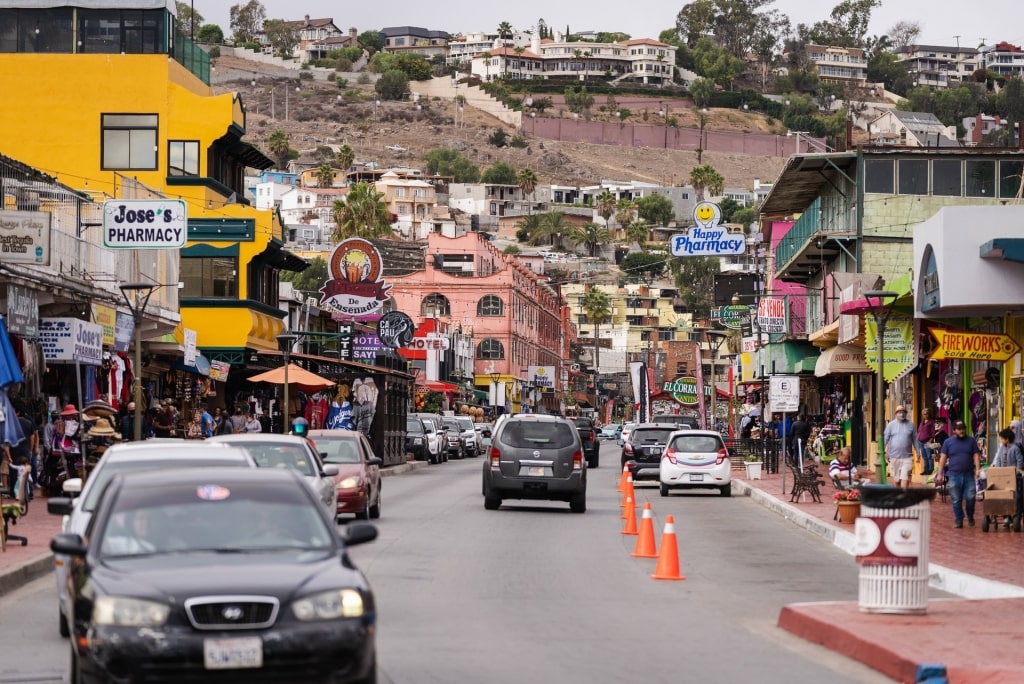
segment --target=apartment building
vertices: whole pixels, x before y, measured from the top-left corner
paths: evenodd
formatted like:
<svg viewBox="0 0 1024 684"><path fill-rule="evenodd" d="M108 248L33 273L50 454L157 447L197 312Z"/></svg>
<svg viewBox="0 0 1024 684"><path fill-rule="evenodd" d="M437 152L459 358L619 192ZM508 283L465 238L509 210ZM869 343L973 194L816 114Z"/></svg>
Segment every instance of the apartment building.
<svg viewBox="0 0 1024 684"><path fill-rule="evenodd" d="M419 54L429 59L436 57L444 58L448 52L448 43L450 36L447 32L412 26L396 26L383 28L378 31L384 35L385 41L383 51L394 54L405 53Z"/></svg>
<svg viewBox="0 0 1024 684"><path fill-rule="evenodd" d="M806 48L807 59L817 71L820 81L828 83L845 84L861 87L865 85L867 77L867 58L864 50L857 48L850 48L809 44Z"/></svg>
<svg viewBox="0 0 1024 684"><path fill-rule="evenodd" d="M918 85L934 88L956 87L962 82L970 78L979 65L979 52L976 48L914 44L900 47L893 51L899 60L905 64L907 71Z"/></svg>

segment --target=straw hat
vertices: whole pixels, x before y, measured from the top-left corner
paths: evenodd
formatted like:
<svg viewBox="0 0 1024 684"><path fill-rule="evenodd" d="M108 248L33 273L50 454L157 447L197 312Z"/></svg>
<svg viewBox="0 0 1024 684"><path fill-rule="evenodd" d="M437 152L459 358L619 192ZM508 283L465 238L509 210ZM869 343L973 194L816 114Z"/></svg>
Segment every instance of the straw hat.
<svg viewBox="0 0 1024 684"><path fill-rule="evenodd" d="M94 420L100 417L112 417L117 415L117 411L112 405L105 401L97 399L88 403L84 406L82 411L83 417L87 420Z"/></svg>
<svg viewBox="0 0 1024 684"><path fill-rule="evenodd" d="M77 408L72 404L67 404L61 412L60 415L63 416L73 416L78 414Z"/></svg>
<svg viewBox="0 0 1024 684"><path fill-rule="evenodd" d="M108 437L119 436L107 420L100 420L88 431L87 435L94 437Z"/></svg>

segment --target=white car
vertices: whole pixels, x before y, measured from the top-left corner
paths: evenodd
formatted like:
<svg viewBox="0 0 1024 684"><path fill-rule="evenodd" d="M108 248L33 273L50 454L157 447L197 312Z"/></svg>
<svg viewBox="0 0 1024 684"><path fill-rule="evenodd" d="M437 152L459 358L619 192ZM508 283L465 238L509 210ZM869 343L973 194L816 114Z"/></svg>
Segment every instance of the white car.
<svg viewBox="0 0 1024 684"><path fill-rule="evenodd" d="M467 455L475 457L483 453L483 439L481 435L477 430L471 418L464 416L457 416L456 420L461 428L461 438Z"/></svg>
<svg viewBox="0 0 1024 684"><path fill-rule="evenodd" d="M670 435L659 465L660 496L666 497L672 489L693 488L717 488L723 496L731 496L731 464L727 449L719 433L712 431L687 429L674 431Z"/></svg>
<svg viewBox="0 0 1024 684"><path fill-rule="evenodd" d="M623 447L628 440L630 434L637 424L633 422L624 423L618 438L618 445Z"/></svg>
<svg viewBox="0 0 1024 684"><path fill-rule="evenodd" d="M107 484L117 475L128 472L154 471L177 468L221 467L236 466L254 468L256 463L244 450L221 444L211 444L205 441L187 441L176 439L118 443L109 447L92 471L84 485L81 478L68 479L63 484L64 493L78 497L51 497L46 504L49 513L63 516L61 533L85 534L93 514ZM70 634L63 608L67 594L66 582L68 558L65 554L55 554L55 570L58 598L60 635L66 637Z"/></svg>

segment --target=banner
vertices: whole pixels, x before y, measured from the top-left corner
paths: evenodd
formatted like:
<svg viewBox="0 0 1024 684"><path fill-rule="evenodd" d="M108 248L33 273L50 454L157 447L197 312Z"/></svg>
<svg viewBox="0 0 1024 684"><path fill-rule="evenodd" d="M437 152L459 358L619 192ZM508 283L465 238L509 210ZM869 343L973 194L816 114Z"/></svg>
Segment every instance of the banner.
<svg viewBox="0 0 1024 684"><path fill-rule="evenodd" d="M759 328L762 333L774 334L787 332L785 302L783 298L764 297L759 300L758 305L757 319Z"/></svg>
<svg viewBox="0 0 1024 684"><path fill-rule="evenodd" d="M634 400L634 421L638 423L649 422L651 418L651 404L649 380L646 365L642 362L630 362L630 371Z"/></svg>
<svg viewBox="0 0 1024 684"><path fill-rule="evenodd" d="M35 290L12 284L8 284L7 293L7 317L6 321L9 332L27 339L34 339L38 336L39 318L39 308L37 295Z"/></svg>
<svg viewBox="0 0 1024 684"><path fill-rule="evenodd" d="M710 429L707 424L707 416L705 406L705 392L702 353L701 347L698 343L696 347L695 358L695 363L698 395L698 407L702 429Z"/></svg>
<svg viewBox="0 0 1024 684"><path fill-rule="evenodd" d="M887 382L893 382L912 370L918 363L917 346L915 342L917 325L914 319L904 316L892 316L886 324L883 345L885 363L884 378ZM878 372L878 355L877 351L878 328L873 316L864 316L865 324L865 359L867 364L874 372Z"/></svg>

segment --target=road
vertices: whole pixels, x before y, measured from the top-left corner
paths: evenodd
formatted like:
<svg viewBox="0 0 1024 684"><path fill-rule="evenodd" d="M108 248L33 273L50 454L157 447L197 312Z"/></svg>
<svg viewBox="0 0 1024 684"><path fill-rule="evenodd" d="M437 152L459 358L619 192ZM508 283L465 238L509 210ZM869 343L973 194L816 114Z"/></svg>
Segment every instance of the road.
<svg viewBox="0 0 1024 684"><path fill-rule="evenodd" d="M636 488L639 502L651 501L659 549L666 514L675 517L683 581L669 582L650 579L656 561L630 557L636 537L622 535L616 469L607 467L589 471L588 512L572 515L564 503L508 501L497 511L484 511L480 489L480 460L468 458L385 479L379 540L351 551L352 558L367 574L378 596L380 681L394 684L558 682L562 684L640 681L649 684L664 682L889 682L881 675L841 656L797 639L774 627L781 605L794 602L856 599L857 568L850 557L742 497L722 498L716 493L681 493L665 499L649 484ZM0 663L0 682L57 681L67 657L67 642L57 636L53 577L44 577L0 599L0 614L5 654L19 654Z"/></svg>

